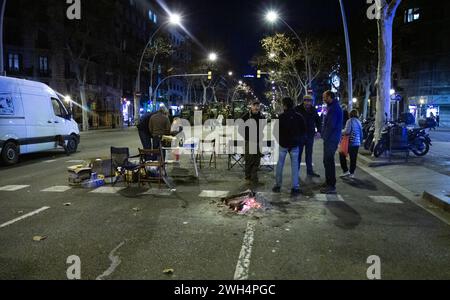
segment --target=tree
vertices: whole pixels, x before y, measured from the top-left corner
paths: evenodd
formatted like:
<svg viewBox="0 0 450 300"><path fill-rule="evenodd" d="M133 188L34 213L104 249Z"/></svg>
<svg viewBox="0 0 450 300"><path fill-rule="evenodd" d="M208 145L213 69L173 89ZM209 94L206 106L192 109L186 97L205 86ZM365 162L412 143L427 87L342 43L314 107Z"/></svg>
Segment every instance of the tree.
<svg viewBox="0 0 450 300"><path fill-rule="evenodd" d="M380 18L377 20L378 30L378 72L376 84L378 93L377 98L376 126L375 139L377 141L381 134L381 130L385 122L390 119L390 93L392 81L392 45L393 25L396 12L402 0L378 0L377 3L379 5L378 9Z"/></svg>

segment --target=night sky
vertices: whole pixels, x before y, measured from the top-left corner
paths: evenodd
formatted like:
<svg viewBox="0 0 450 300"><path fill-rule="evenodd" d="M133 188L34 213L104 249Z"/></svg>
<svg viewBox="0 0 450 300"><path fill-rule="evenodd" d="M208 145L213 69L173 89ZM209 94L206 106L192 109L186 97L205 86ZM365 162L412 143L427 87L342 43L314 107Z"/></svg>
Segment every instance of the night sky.
<svg viewBox="0 0 450 300"><path fill-rule="evenodd" d="M282 23L275 26L267 24L264 19L265 12L272 8L276 9L289 24L299 32L303 31L316 32L325 31L343 35L339 4L339 0L295 0L273 1L239 0L165 0L166 4L171 10L183 13L185 27L200 41L207 51L212 50L217 52L224 62L242 75L253 71L247 62L260 50L259 43L260 39L266 35L276 32L288 32ZM345 0L350 22L360 19L365 13L365 0Z"/></svg>

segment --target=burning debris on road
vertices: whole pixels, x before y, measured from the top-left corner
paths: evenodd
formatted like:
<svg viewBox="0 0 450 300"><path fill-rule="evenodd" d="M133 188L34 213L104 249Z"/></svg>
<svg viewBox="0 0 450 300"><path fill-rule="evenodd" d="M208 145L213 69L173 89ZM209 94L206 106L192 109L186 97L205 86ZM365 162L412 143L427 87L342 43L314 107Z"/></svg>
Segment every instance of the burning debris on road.
<svg viewBox="0 0 450 300"><path fill-rule="evenodd" d="M246 214L250 212L269 208L268 207L267 202L263 196L250 190L245 191L245 192L235 195L230 196L222 199L225 205L229 207L233 212L240 214Z"/></svg>

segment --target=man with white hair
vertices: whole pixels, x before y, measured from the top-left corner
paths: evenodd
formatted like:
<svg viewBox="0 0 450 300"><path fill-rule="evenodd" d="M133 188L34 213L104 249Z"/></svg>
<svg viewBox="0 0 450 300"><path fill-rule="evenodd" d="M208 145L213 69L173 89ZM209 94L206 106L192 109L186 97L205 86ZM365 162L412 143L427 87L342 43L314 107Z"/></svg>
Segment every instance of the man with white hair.
<svg viewBox="0 0 450 300"><path fill-rule="evenodd" d="M158 112L151 117L149 123L149 129L152 135L153 139L153 149L159 149L161 145L161 140L162 136L166 135L170 135L171 127L170 121L168 115L168 110L163 106L161 106Z"/></svg>

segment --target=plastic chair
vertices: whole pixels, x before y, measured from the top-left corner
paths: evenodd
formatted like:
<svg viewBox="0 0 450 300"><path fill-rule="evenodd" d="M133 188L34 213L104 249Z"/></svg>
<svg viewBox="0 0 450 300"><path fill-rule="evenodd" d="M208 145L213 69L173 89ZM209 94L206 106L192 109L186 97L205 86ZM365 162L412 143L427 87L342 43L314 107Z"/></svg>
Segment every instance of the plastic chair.
<svg viewBox="0 0 450 300"><path fill-rule="evenodd" d="M111 147L111 175L118 174L117 179L113 182L113 186L116 185L120 178L124 179L128 186L133 182L133 177L127 176L127 173L131 172L134 173L139 169L139 165L134 164L129 161L130 158L136 158L140 156L135 156L131 157L130 154L129 148L121 148Z"/></svg>

